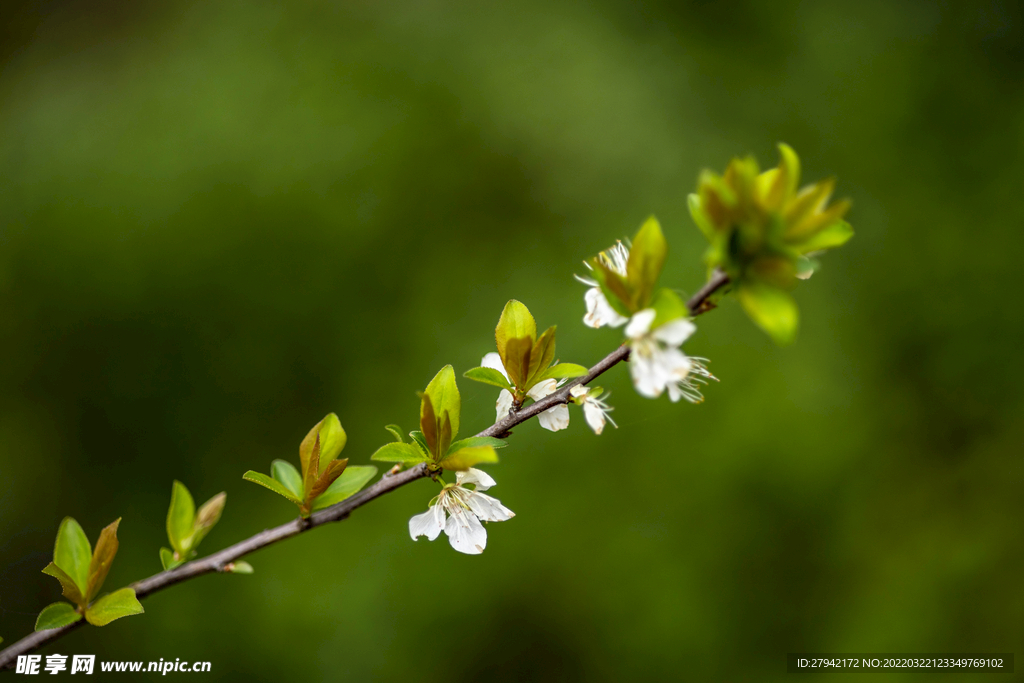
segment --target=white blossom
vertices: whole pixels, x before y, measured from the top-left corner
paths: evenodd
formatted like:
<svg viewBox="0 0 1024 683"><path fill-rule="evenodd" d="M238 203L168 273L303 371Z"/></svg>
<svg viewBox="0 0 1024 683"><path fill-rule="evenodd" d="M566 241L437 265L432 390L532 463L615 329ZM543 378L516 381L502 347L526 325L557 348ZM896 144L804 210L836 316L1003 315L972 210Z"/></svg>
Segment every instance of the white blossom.
<svg viewBox="0 0 1024 683"><path fill-rule="evenodd" d="M463 472L456 472L456 483L447 485L425 513L413 516L409 522L410 535L414 541L423 535L433 542L444 530L453 549L466 554L481 554L486 546L486 530L481 522L494 522L505 521L515 516L513 512L501 504L499 500L482 493L495 485L495 481L483 471L471 468ZM473 485L473 489L465 487Z"/></svg>
<svg viewBox="0 0 1024 683"><path fill-rule="evenodd" d="M599 328L605 325L618 328L629 320L614 310L607 300L597 281L591 278L577 275L576 280L590 287L584 295L587 312L582 320L587 325L594 328ZM626 277L629 254L629 247L620 241L609 249L601 252L598 257L605 266L622 276ZM585 267L592 270L592 266L588 263L584 262Z"/></svg>
<svg viewBox="0 0 1024 683"><path fill-rule="evenodd" d="M607 413L614 409L610 407L600 398L603 392L599 389L589 389L582 385L575 385L570 390L570 394L573 398L575 403L581 406L587 423L597 435L601 434L607 421L617 428L616 424Z"/></svg>
<svg viewBox="0 0 1024 683"><path fill-rule="evenodd" d="M645 309L633 315L625 332L631 343L630 368L635 388L640 394L650 398L657 398L666 390L671 401L675 402L682 398L694 403L704 401L697 384L706 384L707 379L715 379L704 365L706 359L691 357L684 354L678 347L697 329L693 323L683 318L670 321L651 330L651 325L656 315L655 309Z"/></svg>
<svg viewBox="0 0 1024 683"><path fill-rule="evenodd" d="M566 404L559 404L541 413L537 418L542 427L551 431L557 431L567 428L569 424L569 411ZM541 400L558 389L560 382L554 379L548 379L534 385L526 394L535 401ZM513 404L513 394L507 390L502 389L496 403L496 422L507 416ZM490 352L484 356L480 366L497 370L511 383L510 379L497 352Z"/></svg>

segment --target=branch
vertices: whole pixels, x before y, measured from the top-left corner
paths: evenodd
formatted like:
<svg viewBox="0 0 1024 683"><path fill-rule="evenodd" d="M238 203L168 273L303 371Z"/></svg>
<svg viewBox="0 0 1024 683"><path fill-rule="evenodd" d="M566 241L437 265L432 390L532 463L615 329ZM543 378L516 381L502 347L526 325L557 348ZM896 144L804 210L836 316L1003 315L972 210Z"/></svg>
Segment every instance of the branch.
<svg viewBox="0 0 1024 683"><path fill-rule="evenodd" d="M426 464L420 464L394 475L387 475L368 488L333 506L312 514L308 519L298 519L262 532L211 555L191 561L176 568L159 573L130 585L140 600L162 589L208 573L228 571L228 565L255 551L329 523L345 520L352 511L408 483L428 476ZM515 413L510 414L475 436L506 436L510 429L532 418L555 405L569 403L569 391L575 385L588 383L629 356L629 346L622 345L593 366L586 376L575 379L548 396ZM12 667L18 656L27 653L76 629L86 623L84 619L62 628L33 632L0 652L0 669ZM714 308L709 301L709 297L729 282L729 276L717 269L706 284L686 303L693 316Z"/></svg>
<svg viewBox="0 0 1024 683"><path fill-rule="evenodd" d="M164 571L130 585L136 592L136 597L140 600L164 588L212 572L225 572L228 565L250 553L328 523L344 520L355 509L407 483L427 476L426 464L421 464L392 476L386 476L366 489L335 505L313 514L307 519L299 518L274 528L266 530L209 556L197 559L170 570ZM0 652L0 669L12 666L19 655L29 652L88 623L83 619L73 624L59 628L34 632Z"/></svg>

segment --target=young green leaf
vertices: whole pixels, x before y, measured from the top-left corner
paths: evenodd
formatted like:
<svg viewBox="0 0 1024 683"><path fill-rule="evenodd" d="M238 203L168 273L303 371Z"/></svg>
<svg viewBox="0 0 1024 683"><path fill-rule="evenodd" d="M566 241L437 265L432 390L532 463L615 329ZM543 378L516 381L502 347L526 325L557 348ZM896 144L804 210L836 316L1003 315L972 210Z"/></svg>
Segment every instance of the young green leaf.
<svg viewBox="0 0 1024 683"><path fill-rule="evenodd" d="M785 238L791 242L798 242L809 237L823 228L839 220L849 209L849 201L840 201L828 206L828 201L835 189L835 179L829 178L802 189L785 210Z"/></svg>
<svg viewBox="0 0 1024 683"><path fill-rule="evenodd" d="M54 563L72 579L83 595L87 593L89 568L92 556L91 546L84 532L75 519L66 516L59 527L54 550Z"/></svg>
<svg viewBox="0 0 1024 683"><path fill-rule="evenodd" d="M302 476L291 463L280 459L276 459L272 462L271 473L272 477L283 485L296 498L300 500L303 496Z"/></svg>
<svg viewBox="0 0 1024 683"><path fill-rule="evenodd" d="M754 322L770 335L777 344L786 345L794 341L798 325L798 310L792 297L785 291L766 285L755 282L744 282L739 286L738 297L744 309Z"/></svg>
<svg viewBox="0 0 1024 683"><path fill-rule="evenodd" d="M427 393L421 394L420 419L420 424L422 437L428 452L432 455L437 455L437 444L439 436L440 427L438 423L438 417L431 398Z"/></svg>
<svg viewBox="0 0 1024 683"><path fill-rule="evenodd" d="M329 465L337 459L347 443L347 436L336 414L331 413L324 418L320 432L321 447L320 452L320 470L322 474Z"/></svg>
<svg viewBox="0 0 1024 683"><path fill-rule="evenodd" d="M174 554L172 550L165 548L161 548L159 552L162 566L164 570L174 569L184 563L184 560L178 559L179 560L174 559Z"/></svg>
<svg viewBox="0 0 1024 683"><path fill-rule="evenodd" d="M342 501L360 491L371 478L376 474L377 470L376 466L349 466L340 477L335 480L314 502L313 511L328 507Z"/></svg>
<svg viewBox="0 0 1024 683"><path fill-rule="evenodd" d="M426 387L425 394L429 398L433 408L438 429L443 423L446 412L450 420L452 437L458 433L461 407L461 400L452 365L445 365L437 374ZM427 434L426 428L423 434Z"/></svg>
<svg viewBox="0 0 1024 683"><path fill-rule="evenodd" d="M319 460L320 446L319 435L317 435L307 461L306 468L303 472L303 490L304 494L303 498L304 502L308 502L308 495L314 486L320 472Z"/></svg>
<svg viewBox="0 0 1024 683"><path fill-rule="evenodd" d="M690 313L685 304L682 300L676 293L669 289L663 288L656 293L649 307L656 311L656 315L651 324L651 329L655 329L663 324L682 317L687 317Z"/></svg>
<svg viewBox="0 0 1024 683"><path fill-rule="evenodd" d="M534 340L528 337L522 337L506 340L506 355L503 361L503 365L508 373L511 382L522 391L526 390L534 344Z"/></svg>
<svg viewBox="0 0 1024 683"><path fill-rule="evenodd" d="M439 440L438 439L437 454L443 454L447 453L451 444L454 435L450 418L450 413L446 412L440 425Z"/></svg>
<svg viewBox="0 0 1024 683"><path fill-rule="evenodd" d="M498 354L508 370L506 350L507 342L512 339L521 338L529 338L531 347L536 338L536 324L532 315L526 306L520 302L513 299L506 304L502 312L495 330L495 336Z"/></svg>
<svg viewBox="0 0 1024 683"><path fill-rule="evenodd" d="M248 562L242 561L237 561L226 566L225 569L231 573L240 574L254 574L254 569Z"/></svg>
<svg viewBox="0 0 1024 683"><path fill-rule="evenodd" d="M404 439L401 428L398 425L392 424L385 426L385 429L391 433L395 438L396 442L403 443Z"/></svg>
<svg viewBox="0 0 1024 683"><path fill-rule="evenodd" d="M320 442L319 455L319 470L314 473L314 479L325 469L328 464L337 458L347 442L347 436L336 414L330 413L312 428L300 444L300 461L303 473L307 471L307 465L312 454L313 449L318 437Z"/></svg>
<svg viewBox="0 0 1024 683"><path fill-rule="evenodd" d="M83 606L87 604L85 597L80 590L73 579L61 569L55 563L51 562L41 572L57 579L60 583L62 587L62 594L78 606Z"/></svg>
<svg viewBox="0 0 1024 683"><path fill-rule="evenodd" d="M795 196L799 184L801 169L799 158L795 151L788 145L780 142L777 146L780 152L780 161L779 168L781 177L784 178L783 197L787 198Z"/></svg>
<svg viewBox="0 0 1024 683"><path fill-rule="evenodd" d="M825 250L841 246L855 235L852 226L845 221L840 220L825 227L804 241L794 245L801 253Z"/></svg>
<svg viewBox="0 0 1024 683"><path fill-rule="evenodd" d="M408 464L415 464L429 460L428 455L415 445L408 443L403 443L393 442L383 446L379 449L371 456L371 460L387 462L396 462Z"/></svg>
<svg viewBox="0 0 1024 683"><path fill-rule="evenodd" d="M123 588L102 597L86 610L85 617L88 622L95 626L104 626L117 619L127 616L144 613L144 609L137 599L133 588Z"/></svg>
<svg viewBox="0 0 1024 683"><path fill-rule="evenodd" d="M209 532L218 522L220 518L226 503L226 492L221 492L214 496L201 506L195 517L194 528L190 546L194 551Z"/></svg>
<svg viewBox="0 0 1024 683"><path fill-rule="evenodd" d="M299 498L295 497L285 486L276 480L264 474L253 471L248 471L243 475L243 479L260 485L280 495L295 504L301 506L302 502Z"/></svg>
<svg viewBox="0 0 1024 683"><path fill-rule="evenodd" d="M493 448L502 448L508 445L507 441L492 437L470 437L458 441L452 444L450 450L453 453L464 448L468 448L482 446L489 446Z"/></svg>
<svg viewBox="0 0 1024 683"><path fill-rule="evenodd" d="M538 379L540 374L553 362L555 354L555 335L556 327L553 326L544 331L532 346L529 362L526 385L522 389L527 392Z"/></svg>
<svg viewBox="0 0 1024 683"><path fill-rule="evenodd" d="M475 381L494 386L506 390L513 391L512 387L502 373L492 368L479 367L468 370L464 374L465 377Z"/></svg>
<svg viewBox="0 0 1024 683"><path fill-rule="evenodd" d="M330 463L327 468L320 477L313 485L309 492L307 492L306 502L310 504L314 502L332 483L342 475L348 464L348 458L341 460L336 460Z"/></svg>
<svg viewBox="0 0 1024 683"><path fill-rule="evenodd" d="M492 446L488 445L483 445L454 450L441 460L439 464L441 468L448 470L462 471L481 463L489 463L498 462L498 457Z"/></svg>
<svg viewBox="0 0 1024 683"><path fill-rule="evenodd" d="M641 310L649 304L659 277L661 273L667 253L667 244L658 221L652 216L644 224L633 240L627 264L627 283L631 292L631 303L634 310Z"/></svg>
<svg viewBox="0 0 1024 683"><path fill-rule="evenodd" d="M116 534L120 519L120 517L102 530L93 553L89 569L88 588L85 597L89 602L99 591L105 581L117 552L119 545Z"/></svg>
<svg viewBox="0 0 1024 683"><path fill-rule="evenodd" d="M425 460L429 459L430 449L422 432L418 431L412 431L409 435L412 439L415 445L421 450Z"/></svg>
<svg viewBox="0 0 1024 683"><path fill-rule="evenodd" d="M195 508L194 501L186 486L179 481L175 480L172 485L172 493L166 521L168 537L173 549L181 554L188 552L185 543L192 532L195 514Z"/></svg>
<svg viewBox="0 0 1024 683"><path fill-rule="evenodd" d="M73 606L65 602L58 602L47 606L39 613L35 626L35 631L39 631L63 627L74 623L80 620L82 616Z"/></svg>
<svg viewBox="0 0 1024 683"><path fill-rule="evenodd" d="M690 193L687 198L689 211L694 222L708 240L710 242L716 240L716 230L710 219L706 215L701 206L701 201L699 195L695 193Z"/></svg>
<svg viewBox="0 0 1024 683"><path fill-rule="evenodd" d="M557 379L581 377L587 375L589 371L586 367L577 364L567 363L562 363L550 367L545 370L537 380L542 381L545 379Z"/></svg>

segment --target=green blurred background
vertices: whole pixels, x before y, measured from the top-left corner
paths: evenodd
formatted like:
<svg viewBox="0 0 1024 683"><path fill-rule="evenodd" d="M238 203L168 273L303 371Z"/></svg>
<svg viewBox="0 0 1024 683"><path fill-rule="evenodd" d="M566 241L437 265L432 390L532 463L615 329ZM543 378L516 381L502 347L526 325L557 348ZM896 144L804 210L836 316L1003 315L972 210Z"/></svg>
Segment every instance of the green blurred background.
<svg viewBox="0 0 1024 683"><path fill-rule="evenodd" d="M226 489L228 509L201 549L207 553L295 515L290 504L240 477L280 456L295 460L300 439L326 412L337 411L350 436L345 454L360 464L387 439L384 423L413 427L419 390L445 362L464 372L493 348L493 327L507 298L524 300L542 325L559 324L559 357L590 365L618 343L620 332L584 328L580 259L633 232L650 212L661 218L672 249L663 282L691 293L701 285L703 241L684 208L699 171L751 152L770 167L781 139L802 154L806 181L835 174L858 235L796 293L805 322L795 346L777 349L730 302L703 318L687 351L708 357L720 380L697 407L639 398L621 367L605 377L620 428L595 438L575 410L570 430L554 434L523 425L492 472L515 520L491 527L484 556L459 556L445 541L412 543L405 524L437 491L429 481L408 486L337 524L254 554L252 576L208 576L150 597L145 615L78 631L43 651L131 660L210 660L216 680L783 680L787 651L1018 651L1023 636L1021 262L1024 214L1024 23L1019 3L818 2L616 3L45 2L20 0L3 4L0 101L0 635L10 642L31 630L37 610L59 598L58 582L42 574L61 517L76 516L91 538L119 515L121 548L108 588L157 572L172 478L183 480L199 501ZM491 424L496 390L462 381L466 435Z"/></svg>

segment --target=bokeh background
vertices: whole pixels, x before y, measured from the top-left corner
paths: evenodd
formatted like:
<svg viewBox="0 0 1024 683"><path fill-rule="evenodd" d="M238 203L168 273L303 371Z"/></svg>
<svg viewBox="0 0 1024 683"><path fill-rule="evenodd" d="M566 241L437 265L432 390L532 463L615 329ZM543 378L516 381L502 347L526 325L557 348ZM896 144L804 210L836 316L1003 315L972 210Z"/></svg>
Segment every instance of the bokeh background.
<svg viewBox="0 0 1024 683"><path fill-rule="evenodd" d="M36 612L60 597L57 582L41 574L62 516L76 516L93 540L102 526L123 515L110 589L156 572L172 478L183 480L200 501L226 489L228 509L202 548L207 553L293 516L295 508L240 476L296 454L299 440L326 412L336 411L350 434L345 454L359 464L389 438L383 424L415 425L418 390L447 362L463 372L493 348L493 326L507 298L524 300L542 325L559 324L559 357L589 365L619 343L619 332L584 328L580 261L658 215L671 244L664 283L692 293L702 282L702 241L684 206L698 173L746 152L773 166L780 139L801 153L807 180L835 174L858 235L796 293L804 321L797 344L779 350L729 302L703 319L687 351L708 357L720 381L697 407L639 398L622 367L604 377L620 427L595 438L575 411L570 429L557 435L524 425L492 471L515 520L492 527L484 556L459 556L443 540L410 542L405 524L436 492L430 481L408 486L337 524L255 554L253 576L208 576L150 597L144 615L76 632L43 651L129 660L211 660L216 680L522 681L527 680L783 680L787 651L1015 651L1021 655L1024 546L1021 263L1024 220L1024 24L1018 3L814 2L669 3L290 2L10 1L0 11L0 635L10 642L31 630ZM466 434L493 421L494 389L462 381Z"/></svg>

